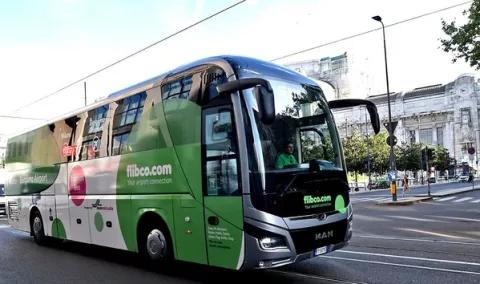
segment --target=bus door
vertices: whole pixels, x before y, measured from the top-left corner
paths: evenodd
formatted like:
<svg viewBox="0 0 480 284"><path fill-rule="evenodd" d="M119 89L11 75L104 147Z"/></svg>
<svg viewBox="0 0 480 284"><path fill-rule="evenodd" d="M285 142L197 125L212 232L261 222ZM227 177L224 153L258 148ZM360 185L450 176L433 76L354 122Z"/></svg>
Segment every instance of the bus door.
<svg viewBox="0 0 480 284"><path fill-rule="evenodd" d="M202 151L204 207L206 241L209 265L232 269L239 269L243 263L244 250L243 245L243 205L240 178L240 169L237 137L234 122L233 109L229 95L226 103L218 102L214 105L210 104L202 108Z"/></svg>

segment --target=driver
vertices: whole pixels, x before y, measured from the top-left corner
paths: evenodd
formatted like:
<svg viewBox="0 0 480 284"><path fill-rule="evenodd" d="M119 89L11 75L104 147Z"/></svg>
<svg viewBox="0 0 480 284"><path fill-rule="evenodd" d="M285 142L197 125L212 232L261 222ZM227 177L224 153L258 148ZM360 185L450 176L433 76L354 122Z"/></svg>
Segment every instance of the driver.
<svg viewBox="0 0 480 284"><path fill-rule="evenodd" d="M286 152L284 153L279 154L276 161L276 165L277 169L281 169L289 165L294 165L298 164L296 159L294 155L293 156L294 146L293 142L287 142L286 147Z"/></svg>

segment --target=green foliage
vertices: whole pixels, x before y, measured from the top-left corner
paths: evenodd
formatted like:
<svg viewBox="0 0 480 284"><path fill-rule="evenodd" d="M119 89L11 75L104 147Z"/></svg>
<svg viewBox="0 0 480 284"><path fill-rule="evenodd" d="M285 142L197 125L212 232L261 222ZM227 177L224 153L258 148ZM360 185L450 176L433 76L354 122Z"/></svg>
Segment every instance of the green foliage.
<svg viewBox="0 0 480 284"><path fill-rule="evenodd" d="M344 154L346 162L347 170L357 173L360 172L365 172L365 164L364 164L366 156L367 151L365 140L363 136L359 131L355 129L352 136L343 139Z"/></svg>
<svg viewBox="0 0 480 284"><path fill-rule="evenodd" d="M372 165L371 170L379 173L383 173L389 169L390 146L386 142L387 137L389 136L387 131L382 130L376 135L370 136L368 140L369 141L371 162L373 162L373 167Z"/></svg>
<svg viewBox="0 0 480 284"><path fill-rule="evenodd" d="M398 170L406 171L416 171L421 169L420 158L422 145L418 143L407 144L405 143L396 147L395 152L397 159L396 165Z"/></svg>
<svg viewBox="0 0 480 284"><path fill-rule="evenodd" d="M321 159L329 161L335 161L333 146L331 140L327 138L325 139L324 144L320 143L315 143L315 141L303 134L301 138L302 148L302 157L303 161L307 161L313 159Z"/></svg>
<svg viewBox="0 0 480 284"><path fill-rule="evenodd" d="M468 11L467 10L463 11L463 15L468 17L467 23L461 26L457 26L455 20L449 23L442 19L442 30L448 37L448 39L441 39L441 43L442 47L445 52L452 52L454 57L451 61L455 62L461 58L470 63L470 66L475 68L476 70L480 70L480 0L474 0Z"/></svg>
<svg viewBox="0 0 480 284"><path fill-rule="evenodd" d="M453 158L450 157L448 150L440 146L436 146L434 149L435 153L434 159L431 163L431 165L435 167L436 170L443 171L447 170L452 168Z"/></svg>

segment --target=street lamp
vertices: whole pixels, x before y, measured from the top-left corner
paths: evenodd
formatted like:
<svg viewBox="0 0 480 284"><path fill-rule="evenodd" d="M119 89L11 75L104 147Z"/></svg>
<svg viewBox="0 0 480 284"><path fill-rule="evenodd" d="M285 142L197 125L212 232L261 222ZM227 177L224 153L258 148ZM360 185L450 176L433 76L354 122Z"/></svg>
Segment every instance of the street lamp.
<svg viewBox="0 0 480 284"><path fill-rule="evenodd" d="M384 47L385 69L386 74L387 94L388 111L389 121L389 126L390 152L390 172L393 172L395 169L395 158L393 141L394 139L392 124L391 111L390 95L389 86L388 68L387 61L386 45L385 32L385 27L380 16L377 15L371 18L381 23L382 25L383 37ZM391 184L392 200L395 201L397 200L396 187L396 182L394 179Z"/></svg>

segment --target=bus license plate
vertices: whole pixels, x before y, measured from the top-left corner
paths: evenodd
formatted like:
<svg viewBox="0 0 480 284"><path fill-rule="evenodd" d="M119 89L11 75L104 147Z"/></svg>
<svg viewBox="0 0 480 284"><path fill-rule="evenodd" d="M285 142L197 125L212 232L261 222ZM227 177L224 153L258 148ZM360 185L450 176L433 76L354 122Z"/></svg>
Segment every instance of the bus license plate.
<svg viewBox="0 0 480 284"><path fill-rule="evenodd" d="M316 256L327 253L327 246L326 246L319 248L315 249L314 254Z"/></svg>

